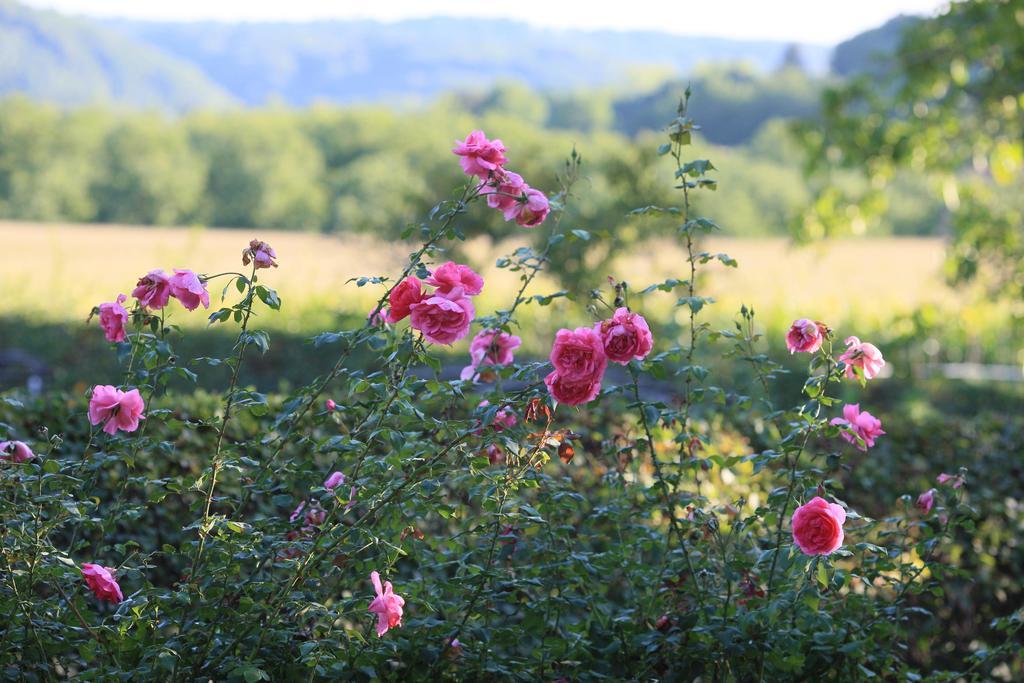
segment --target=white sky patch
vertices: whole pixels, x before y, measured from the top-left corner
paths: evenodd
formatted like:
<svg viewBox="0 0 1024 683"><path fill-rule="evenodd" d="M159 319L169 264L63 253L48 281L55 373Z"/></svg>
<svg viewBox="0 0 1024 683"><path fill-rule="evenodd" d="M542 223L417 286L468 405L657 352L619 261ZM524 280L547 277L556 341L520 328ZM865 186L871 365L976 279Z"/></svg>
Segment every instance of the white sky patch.
<svg viewBox="0 0 1024 683"><path fill-rule="evenodd" d="M589 29L656 30L683 35L775 40L830 45L879 25L898 14L933 15L948 3L937 0L634 0L622 4L572 0L518 0L514 3L485 2L480 0L389 0L373 3L356 0L22 0L35 7L91 16L180 21L211 20L232 22L247 21L308 21L320 19L371 19L386 21L436 16L504 18L521 20L539 27Z"/></svg>

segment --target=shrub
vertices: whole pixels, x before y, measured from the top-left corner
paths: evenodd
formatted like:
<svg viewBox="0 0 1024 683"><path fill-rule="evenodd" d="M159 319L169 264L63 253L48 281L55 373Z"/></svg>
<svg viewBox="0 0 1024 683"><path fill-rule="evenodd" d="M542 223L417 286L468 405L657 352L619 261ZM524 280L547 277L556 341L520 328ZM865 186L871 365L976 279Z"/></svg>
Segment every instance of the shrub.
<svg viewBox="0 0 1024 683"><path fill-rule="evenodd" d="M289 395L265 395L239 382L241 367L272 343L258 322L283 304L269 284L288 258L256 239L243 250L244 273L151 272L127 300L107 301L95 311L125 370L118 384L93 387L89 397L49 395L33 403L7 398L3 410L3 524L0 655L5 677L29 680L363 680L594 679L737 680L982 678L999 665L1019 668L1019 612L995 613L985 643L953 663L928 661L907 627L941 603L942 590L964 576L951 555L977 527L966 470L924 471L927 491L890 478L875 505L852 505L859 471L870 471L902 417L872 414L867 402L843 406L838 391L872 381L884 361L880 350L810 319L794 322L788 347L810 359L802 397L785 409L768 398L781 368L764 353L753 310L744 306L732 330L713 331L701 315L714 301L697 290L699 270L710 260L735 261L700 249L701 238L718 226L690 211L690 195L714 189L712 162L684 158L695 126L683 101L658 154L673 160L681 206L638 208L633 217L670 217L688 254L679 278L635 288L617 277L594 289L588 305L596 325L558 332L549 363L516 361L521 307L547 305L566 293L530 294L530 286L564 241L589 242L592 234L560 223L583 163L574 150L549 198L507 170L504 145L475 132L456 148L469 180L416 227L424 241L398 277L369 276L354 283L382 293L363 326L318 334L311 344L335 358L330 370ZM475 320L473 298L486 284L469 267L444 260L445 244L461 239L460 218L485 203L525 230L543 221L552 236L541 249L521 248L499 263L521 276L508 308ZM176 354L178 306L208 308L211 325L237 325L237 340L222 357L183 358ZM462 379L442 381L435 349L468 337L477 328ZM755 384L718 386L701 359L712 351L748 368ZM671 326L643 317L646 301L665 294L677 299L682 338L663 334ZM169 382L195 381L198 373L222 373L227 387L218 393L166 391ZM649 379L674 379L672 395L654 395ZM375 359L363 367L349 364L355 353Z"/></svg>

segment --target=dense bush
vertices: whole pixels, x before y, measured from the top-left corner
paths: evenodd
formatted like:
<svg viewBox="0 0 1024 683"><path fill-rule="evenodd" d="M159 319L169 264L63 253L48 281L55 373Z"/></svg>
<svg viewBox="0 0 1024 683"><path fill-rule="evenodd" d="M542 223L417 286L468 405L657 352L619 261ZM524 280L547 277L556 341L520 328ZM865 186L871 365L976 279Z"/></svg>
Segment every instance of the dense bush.
<svg viewBox="0 0 1024 683"><path fill-rule="evenodd" d="M1021 445L1020 423L1000 420L904 429L900 413L877 417L837 398L876 380L882 354L810 320L795 322L786 345L810 360L802 391L781 408L768 399L780 367L767 356L751 309L743 307L732 330L713 331L701 315L713 302L698 291L700 269L712 258L731 265L728 255L702 252L700 240L717 226L691 211L690 196L714 187L711 162L684 158L695 127L682 104L657 154L672 160L680 205L637 208L635 220L657 215L673 224L688 256L678 278L637 288L616 275L594 283L588 308L599 325L558 332L549 363L516 361L517 312L565 294L532 294L529 287L565 242L591 245L597 237L562 220L568 202L579 202L580 158L573 152L550 199L513 177L500 146L475 134L457 148L469 181L412 230L424 240L399 277L368 276L355 284L381 288L379 303L361 326L320 334L312 343L334 361L328 371L286 396L265 395L239 381L241 368L269 344L258 322L281 305L272 285L276 254L255 239L243 253L244 272L149 274L134 291L134 307L107 301L94 312L125 367L118 387L97 385L87 398L55 394L23 404L12 396L3 407L2 513L0 660L6 677L27 680L373 680L635 680L973 679L1021 675L1019 589L1004 568L1019 558L1003 524L1021 522L1006 456ZM436 348L468 336L474 296L485 284L469 268L445 261L445 246L462 238L462 222L486 203L526 230L541 222L549 237L540 249L521 248L499 264L522 275L508 308L479 320L462 380L440 380ZM202 305L212 297L211 324L239 326L236 342L218 358L180 356L174 317ZM699 360L712 351L745 368L753 383L719 382ZM648 301L666 295L676 300L683 333L642 316ZM226 389L218 393L166 391L168 384L226 370ZM655 395L646 379L673 379L673 392ZM373 358L364 368L349 363L355 353ZM965 621L964 605L990 624ZM964 438L981 459L965 461Z"/></svg>

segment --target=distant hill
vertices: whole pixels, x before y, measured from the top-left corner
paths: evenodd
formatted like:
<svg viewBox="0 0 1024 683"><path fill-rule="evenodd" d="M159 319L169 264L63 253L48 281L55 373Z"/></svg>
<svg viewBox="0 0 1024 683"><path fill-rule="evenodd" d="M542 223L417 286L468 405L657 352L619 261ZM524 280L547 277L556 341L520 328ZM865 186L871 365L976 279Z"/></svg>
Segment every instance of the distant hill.
<svg viewBox="0 0 1024 683"><path fill-rule="evenodd" d="M862 33L836 46L830 64L832 72L842 76L852 76L861 74L880 75L888 70L890 58L898 47L904 30L922 20L918 17L901 15L890 20L880 27Z"/></svg>
<svg viewBox="0 0 1024 683"><path fill-rule="evenodd" d="M210 80L194 65L163 53L159 49L91 20L64 16L54 12L34 10L10 0L0 0L0 93L18 92L63 105L110 103L134 107L182 111L201 106L222 106L234 102L235 98Z"/></svg>
<svg viewBox="0 0 1024 683"><path fill-rule="evenodd" d="M624 82L637 67L660 67L684 75L703 62L744 61L769 71L783 62L788 45L781 42L686 37L650 31L589 31L544 29L509 20L431 18L388 23L369 21L325 21L313 23L180 23L108 21L106 25L195 65L219 85L250 106L278 98L298 106L321 100L337 102L424 100L450 89L486 88L498 80L519 80L536 89L573 88ZM826 46L799 46L801 56L808 69L825 72L830 51Z"/></svg>

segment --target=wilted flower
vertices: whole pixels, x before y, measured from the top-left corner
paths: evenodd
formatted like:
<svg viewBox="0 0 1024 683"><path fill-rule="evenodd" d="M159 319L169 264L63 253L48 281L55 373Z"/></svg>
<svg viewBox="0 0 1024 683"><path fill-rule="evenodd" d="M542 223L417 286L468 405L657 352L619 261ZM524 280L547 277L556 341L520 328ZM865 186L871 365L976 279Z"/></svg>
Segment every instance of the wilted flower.
<svg viewBox="0 0 1024 683"><path fill-rule="evenodd" d="M256 269L261 269L273 267L277 267L275 250L267 243L259 240L253 239L247 248L242 251L242 261L244 266L254 262Z"/></svg>

